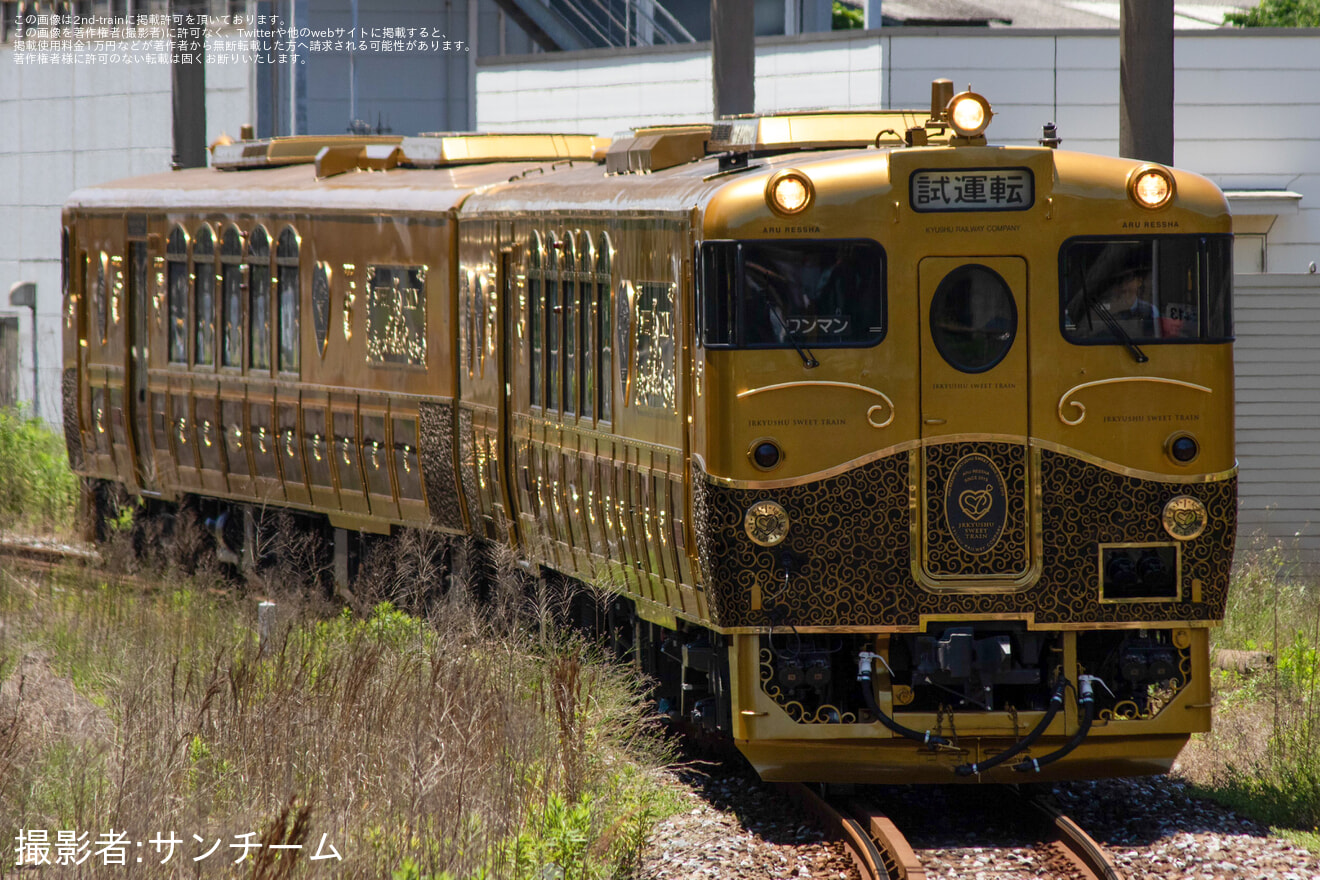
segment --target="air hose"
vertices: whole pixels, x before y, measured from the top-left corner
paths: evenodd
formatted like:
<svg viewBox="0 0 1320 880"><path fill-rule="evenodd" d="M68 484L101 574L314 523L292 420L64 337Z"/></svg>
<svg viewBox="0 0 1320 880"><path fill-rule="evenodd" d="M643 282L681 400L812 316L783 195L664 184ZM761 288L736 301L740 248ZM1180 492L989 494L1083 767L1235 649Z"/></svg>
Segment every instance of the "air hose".
<svg viewBox="0 0 1320 880"><path fill-rule="evenodd" d="M932 746L947 746L953 744L947 738L933 734L929 731L919 732L899 724L883 712L876 701L872 682L872 661L876 659L884 660L877 654L863 650L859 656L858 680L861 685L864 700L868 709L883 725L896 734Z"/></svg>
<svg viewBox="0 0 1320 880"><path fill-rule="evenodd" d="M1061 675L1044 715L1037 725L1022 739L1006 750L995 755L981 763L966 763L955 767L954 772L960 776L976 775L1001 764L1030 747L1045 731L1063 706L1065 689L1071 684Z"/></svg>
<svg viewBox="0 0 1320 880"><path fill-rule="evenodd" d="M1075 749L1088 734L1095 715L1095 704L1092 683L1100 680L1096 676L1083 675L1079 676L1080 694L1078 703L1083 712L1077 732L1060 749L1036 759L1028 759L1014 765L1013 769L1019 772L1039 772L1043 767L1064 757Z"/></svg>

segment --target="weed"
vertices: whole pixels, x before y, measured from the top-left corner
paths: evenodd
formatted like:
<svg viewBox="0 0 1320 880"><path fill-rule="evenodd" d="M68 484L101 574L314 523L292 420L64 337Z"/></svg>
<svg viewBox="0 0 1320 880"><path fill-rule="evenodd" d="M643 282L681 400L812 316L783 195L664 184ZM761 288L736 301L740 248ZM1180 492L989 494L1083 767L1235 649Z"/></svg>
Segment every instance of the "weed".
<svg viewBox="0 0 1320 880"><path fill-rule="evenodd" d="M0 837L13 839L19 828L77 828L98 833L112 827L145 841L160 827L214 839L252 832L259 841L307 842L312 852L324 833L343 856L335 874L446 880L558 874L568 880L621 876L636 863L650 825L667 809L652 769L666 758L636 682L621 668L604 664L580 642L529 620L493 622L467 601L438 603L426 619L383 601L361 617L347 609L332 616L294 596L278 596L283 622L263 657L256 644L254 604L212 591L204 575L171 574L168 582L145 592L112 587L86 573L64 572L28 590L0 594L0 663L10 676L39 649L47 655L46 699L62 686L62 703L78 702L97 725L79 738L70 726L42 722L35 694L0 704ZM267 880L301 875L305 860L268 847L253 852L244 870ZM167 867L143 865L142 877L168 876Z"/></svg>
<svg viewBox="0 0 1320 880"><path fill-rule="evenodd" d="M0 480L0 527L55 530L69 527L73 522L78 492L76 479L69 468L63 439L41 420L28 415L26 407L0 408L0 473L6 476Z"/></svg>
<svg viewBox="0 0 1320 880"><path fill-rule="evenodd" d="M1196 738L1180 760L1181 771L1197 785L1200 792L1266 824L1313 834L1320 825L1320 664L1320 584L1306 575L1295 553L1277 543L1248 553L1235 570L1225 624L1214 636L1216 647L1264 652L1274 657L1273 667L1250 674L1222 672L1216 674L1217 705L1214 731Z"/></svg>

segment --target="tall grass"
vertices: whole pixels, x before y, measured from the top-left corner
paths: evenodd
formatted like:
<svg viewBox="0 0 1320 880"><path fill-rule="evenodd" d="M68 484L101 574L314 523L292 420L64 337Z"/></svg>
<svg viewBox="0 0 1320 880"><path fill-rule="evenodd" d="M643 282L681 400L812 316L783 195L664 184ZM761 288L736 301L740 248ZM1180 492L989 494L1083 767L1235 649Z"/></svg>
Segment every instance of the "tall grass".
<svg viewBox="0 0 1320 880"><path fill-rule="evenodd" d="M29 416L25 408L0 408L0 476L0 529L18 527L27 529L60 530L72 526L77 496L77 482L69 468L63 439L40 420Z"/></svg>
<svg viewBox="0 0 1320 880"><path fill-rule="evenodd" d="M23 829L46 830L53 845L59 831L126 833L144 859L131 873L146 878L175 876L181 861L189 874L259 877L326 876L424 880L489 878L588 880L632 874L653 823L672 808L657 771L669 758L637 679L581 641L516 611L522 584L502 577L496 602L478 607L461 583L430 603L427 616L410 615L383 601L361 615L292 594L279 598L279 625L263 651L256 634L256 604L205 573L161 575L146 588L114 585L90 573L70 570L41 578L0 570L0 838L11 843ZM172 863L164 864L149 842L171 833L182 841ZM234 866L243 836L304 849L258 849ZM341 858L311 863L323 839ZM222 846L206 862L191 862L219 839Z"/></svg>
<svg viewBox="0 0 1320 880"><path fill-rule="evenodd" d="M1215 648L1267 652L1274 663L1252 673L1216 671L1217 704L1214 730L1189 750L1183 762L1189 774L1208 794L1270 825L1314 833L1320 825L1320 579L1301 564L1298 555L1283 544L1273 544L1246 553L1235 568L1224 625L1214 635Z"/></svg>

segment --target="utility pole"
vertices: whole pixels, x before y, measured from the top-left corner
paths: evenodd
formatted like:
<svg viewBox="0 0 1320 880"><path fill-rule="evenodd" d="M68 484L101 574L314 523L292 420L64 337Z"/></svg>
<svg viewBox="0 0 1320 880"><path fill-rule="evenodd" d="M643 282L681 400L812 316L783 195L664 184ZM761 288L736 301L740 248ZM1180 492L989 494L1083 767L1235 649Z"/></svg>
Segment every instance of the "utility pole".
<svg viewBox="0 0 1320 880"><path fill-rule="evenodd" d="M1173 164L1174 61L1173 0L1121 0L1120 21L1120 117L1119 152L1121 156L1169 165Z"/></svg>
<svg viewBox="0 0 1320 880"><path fill-rule="evenodd" d="M171 76L173 119L173 148L172 165L175 169L207 166L206 133L206 98L205 77L206 29L201 17L209 11L205 0L170 0Z"/></svg>
<svg viewBox="0 0 1320 880"><path fill-rule="evenodd" d="M711 13L713 92L715 118L754 113L754 6L752 0L712 0Z"/></svg>

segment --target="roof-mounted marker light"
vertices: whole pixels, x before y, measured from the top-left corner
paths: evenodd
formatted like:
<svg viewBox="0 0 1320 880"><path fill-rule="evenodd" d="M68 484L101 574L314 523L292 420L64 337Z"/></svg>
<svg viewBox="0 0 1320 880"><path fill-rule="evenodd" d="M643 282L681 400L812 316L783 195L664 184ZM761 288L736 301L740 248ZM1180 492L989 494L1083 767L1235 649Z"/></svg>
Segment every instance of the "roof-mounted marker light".
<svg viewBox="0 0 1320 880"><path fill-rule="evenodd" d="M1128 183L1128 192L1131 199L1143 208L1154 209L1162 208L1172 200L1175 190L1172 174L1162 166L1146 165L1138 168L1130 175Z"/></svg>
<svg viewBox="0 0 1320 880"><path fill-rule="evenodd" d="M978 137L984 132L993 115L989 102L982 96L969 90L951 97L947 106L947 115L950 125L958 136L969 138Z"/></svg>
<svg viewBox="0 0 1320 880"><path fill-rule="evenodd" d="M767 184L766 193L767 203L772 210L781 215L793 215L804 211L814 199L814 188L809 178L800 171L789 169L778 172L772 176Z"/></svg>

